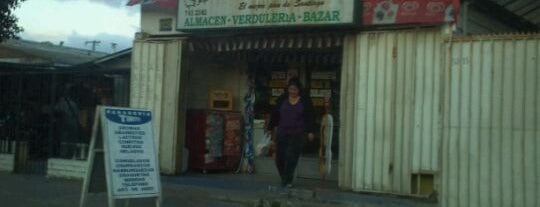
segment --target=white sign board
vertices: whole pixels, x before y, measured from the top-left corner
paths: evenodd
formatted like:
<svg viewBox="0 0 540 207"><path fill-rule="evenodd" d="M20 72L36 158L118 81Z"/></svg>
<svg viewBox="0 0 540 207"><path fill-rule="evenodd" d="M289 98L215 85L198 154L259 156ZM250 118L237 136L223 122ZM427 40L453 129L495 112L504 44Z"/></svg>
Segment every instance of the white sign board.
<svg viewBox="0 0 540 207"><path fill-rule="evenodd" d="M113 198L127 198L156 197L160 192L158 171L156 165L156 154L154 140L152 130L152 118L151 111L130 109L115 108L103 107L101 113L105 139L105 146L107 159L106 163L110 179L109 188L112 192Z"/></svg>
<svg viewBox="0 0 540 207"><path fill-rule="evenodd" d="M88 168L82 191L80 206L84 207L87 199L88 193L97 193L107 191L109 207L114 207L117 199L123 199L127 202L132 198L142 198L155 197L157 206L161 206L161 184L152 127L152 115L151 111L138 109L97 106L88 159Z"/></svg>
<svg viewBox="0 0 540 207"><path fill-rule="evenodd" d="M351 24L355 23L355 9L357 5L356 0L185 0L179 1L178 8L177 30L207 29L234 28L281 26L295 26L302 25L306 26L310 25L314 26L344 24Z"/></svg>

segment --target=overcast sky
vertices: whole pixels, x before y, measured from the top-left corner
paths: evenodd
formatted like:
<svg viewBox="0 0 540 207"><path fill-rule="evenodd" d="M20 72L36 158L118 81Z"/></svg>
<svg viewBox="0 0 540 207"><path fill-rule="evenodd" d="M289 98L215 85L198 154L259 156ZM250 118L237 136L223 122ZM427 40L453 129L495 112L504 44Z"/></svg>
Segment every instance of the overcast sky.
<svg viewBox="0 0 540 207"><path fill-rule="evenodd" d="M117 51L131 47L133 39L135 33L140 30L140 6L126 6L127 0L27 0L21 3L20 8L16 9L15 13L19 20L19 25L23 27L25 31L19 36L24 39L38 41L49 41L57 45L64 40L64 45L73 47L91 49L91 45L85 45L85 41L97 40L102 42L97 48L99 51L112 52L111 43L118 43Z"/></svg>

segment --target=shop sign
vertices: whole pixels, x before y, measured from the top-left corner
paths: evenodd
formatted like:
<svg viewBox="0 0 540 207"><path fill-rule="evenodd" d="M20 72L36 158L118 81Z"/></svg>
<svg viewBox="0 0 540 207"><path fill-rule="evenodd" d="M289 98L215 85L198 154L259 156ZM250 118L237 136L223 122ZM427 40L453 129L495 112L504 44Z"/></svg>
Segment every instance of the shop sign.
<svg viewBox="0 0 540 207"><path fill-rule="evenodd" d="M432 24L437 23L452 22L456 20L459 7L459 1L453 0L365 0L363 3L363 8L362 17L364 26L375 25L402 24L412 24L425 23Z"/></svg>
<svg viewBox="0 0 540 207"><path fill-rule="evenodd" d="M240 28L290 26L313 26L328 25L351 24L355 23L355 14L356 0L225 0L185 0L178 3L178 13L177 30L207 29Z"/></svg>
<svg viewBox="0 0 540 207"><path fill-rule="evenodd" d="M332 93L331 90L332 89L311 89L310 92L311 97L315 98L319 98L330 97Z"/></svg>
<svg viewBox="0 0 540 207"><path fill-rule="evenodd" d="M313 79L322 80L335 80L336 78L336 73L334 72L314 72L311 74L311 78Z"/></svg>
<svg viewBox="0 0 540 207"><path fill-rule="evenodd" d="M106 135L105 147L108 153L108 157L109 173L111 178L110 189L113 193L113 196L118 198L133 197L148 197L157 196L160 190L158 184L159 180L156 162L154 139L152 134L151 111L130 109L112 108L104 108L102 112Z"/></svg>
<svg viewBox="0 0 540 207"><path fill-rule="evenodd" d="M87 174L84 181L80 204L81 207L85 206L86 201L89 193L107 192L108 196L109 206L114 206L115 199L156 198L156 203L159 207L161 200L161 186L155 144L152 127L152 112L147 110L127 108L97 106L96 111L89 154Z"/></svg>

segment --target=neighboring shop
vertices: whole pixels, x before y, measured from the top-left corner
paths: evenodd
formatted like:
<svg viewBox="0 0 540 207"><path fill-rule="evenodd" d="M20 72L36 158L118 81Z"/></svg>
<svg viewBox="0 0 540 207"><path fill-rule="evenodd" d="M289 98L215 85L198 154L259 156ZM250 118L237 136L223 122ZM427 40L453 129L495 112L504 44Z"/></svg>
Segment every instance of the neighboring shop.
<svg viewBox="0 0 540 207"><path fill-rule="evenodd" d="M62 124L57 124L52 128L53 138L57 140L55 145L61 144L51 150L47 162L47 176L52 177L83 178L85 174L86 163L94 120L95 110L97 105L117 106L127 106L129 98L129 77L131 54L131 49L127 49L100 58L59 71L53 76L59 88L53 95L57 97L56 108L62 108L60 106L66 106L62 103L67 103L65 94L67 89L68 97L72 99L75 107L65 108L67 114L77 118L78 126L72 137L78 137L74 140L70 141L61 140L62 132L67 130L60 128ZM70 90L72 90L73 95L69 96ZM53 120L59 119L52 116ZM55 122L62 123L60 120Z"/></svg>
<svg viewBox="0 0 540 207"><path fill-rule="evenodd" d="M0 42L0 164L4 167L0 170L13 171L20 173L26 173L47 174L48 158L66 156L68 151L74 151L82 147L84 142L86 118L85 114L92 113L88 105L93 103L86 100L93 95L85 90L89 86L103 88L107 87L102 79L93 77L88 73L84 75L71 73L72 66L84 63L106 55L105 53L72 48L47 42L39 42L12 39ZM80 159L80 152L77 156L71 155L68 159ZM77 124L79 119L72 114L80 115L81 125ZM72 129L67 134L66 125L70 125ZM66 106L68 101L74 110L60 105Z"/></svg>
<svg viewBox="0 0 540 207"><path fill-rule="evenodd" d="M0 139L0 162L2 166L0 170L64 177L80 177L84 170L94 113L96 105L112 105L125 106L129 97L129 63L131 51L127 50L112 55L92 58L87 58L93 61L64 58L71 61L80 63L74 66L59 66L38 64L0 63ZM117 63L122 61L127 64Z"/></svg>

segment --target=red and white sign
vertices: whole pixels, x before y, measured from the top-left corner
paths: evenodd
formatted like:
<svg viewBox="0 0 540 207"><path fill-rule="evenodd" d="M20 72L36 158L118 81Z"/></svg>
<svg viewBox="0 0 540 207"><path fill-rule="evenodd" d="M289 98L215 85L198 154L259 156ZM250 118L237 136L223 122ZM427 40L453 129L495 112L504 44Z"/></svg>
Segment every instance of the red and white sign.
<svg viewBox="0 0 540 207"><path fill-rule="evenodd" d="M363 7L363 26L375 25L398 24L403 24L426 23L431 24L456 21L459 7L459 0L364 0Z"/></svg>

